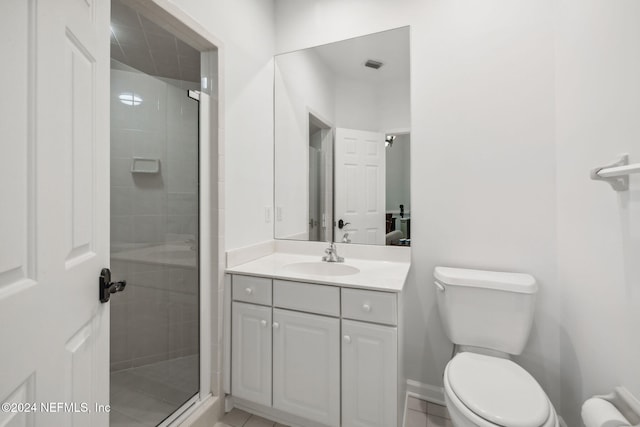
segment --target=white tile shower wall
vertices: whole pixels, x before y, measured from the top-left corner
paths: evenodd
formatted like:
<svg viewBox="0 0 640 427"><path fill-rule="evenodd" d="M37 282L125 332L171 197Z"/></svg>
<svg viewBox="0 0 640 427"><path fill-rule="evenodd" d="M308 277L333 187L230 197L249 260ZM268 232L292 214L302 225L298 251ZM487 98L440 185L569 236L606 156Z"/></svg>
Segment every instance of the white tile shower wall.
<svg viewBox="0 0 640 427"><path fill-rule="evenodd" d="M137 72L112 69L111 133L112 137L111 170L111 189L113 197L111 205L112 225L112 245L115 249L132 245L159 243L169 241L195 239L197 232L197 142L198 135L197 103L186 96L186 88L197 89L199 84L157 78ZM160 159L160 174L132 174L130 170L132 157L147 157ZM118 102L119 94L134 93L142 98L141 105L131 106Z"/></svg>
<svg viewBox="0 0 640 427"><path fill-rule="evenodd" d="M556 404L560 401L559 370L559 288L556 282L554 142L553 4L550 0L513 2L495 0L446 2L417 0L388 1L384 0L277 0L276 5L276 54L407 25L411 25L411 182L416 184L412 193L412 269L405 287L406 355L406 378L441 387L444 367L450 356L451 346L441 327L431 273L435 264L529 272L538 279L542 290L539 296L538 313L529 345L519 360L540 382Z"/></svg>
<svg viewBox="0 0 640 427"><path fill-rule="evenodd" d="M154 78L135 71L112 70L111 171L111 216L112 250L116 251L135 246L145 246L159 243L195 239L197 234L197 148L198 134L197 103L186 96L186 90L199 88L196 83ZM113 274L128 280L127 294L122 298L114 298L112 305L111 369L115 370L137 366L186 355L196 354L198 346L198 298L197 293L198 279L195 268L176 268L162 265L112 261ZM160 174L131 174L130 169L132 157L148 157L160 159ZM141 105L131 106L118 102L118 94L131 91L143 99Z"/></svg>

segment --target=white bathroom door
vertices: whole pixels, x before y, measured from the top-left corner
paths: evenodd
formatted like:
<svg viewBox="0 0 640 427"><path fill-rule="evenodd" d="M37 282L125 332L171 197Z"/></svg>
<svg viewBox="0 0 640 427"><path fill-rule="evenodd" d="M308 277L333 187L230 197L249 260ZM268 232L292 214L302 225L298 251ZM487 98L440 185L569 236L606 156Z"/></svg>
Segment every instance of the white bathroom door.
<svg viewBox="0 0 640 427"><path fill-rule="evenodd" d="M385 135L381 133L350 129L336 128L335 157L335 231L334 240L340 242L347 231L352 243L385 245L385 210L386 200L385 177ZM349 224L340 230L338 223L340 219Z"/></svg>
<svg viewBox="0 0 640 427"><path fill-rule="evenodd" d="M0 413L0 426L108 426L108 414L104 405L108 404L109 306L98 301L98 278L101 268L108 266L109 230L109 0L2 0L0 7L0 49L4 58L1 74L2 94L0 101L0 239L0 401L4 404Z"/></svg>

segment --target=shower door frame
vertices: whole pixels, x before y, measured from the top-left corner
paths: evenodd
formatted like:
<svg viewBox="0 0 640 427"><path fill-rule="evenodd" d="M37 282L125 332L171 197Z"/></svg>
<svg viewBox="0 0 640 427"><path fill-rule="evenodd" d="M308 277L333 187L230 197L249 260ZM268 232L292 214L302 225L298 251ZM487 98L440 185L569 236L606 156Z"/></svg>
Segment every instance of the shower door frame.
<svg viewBox="0 0 640 427"><path fill-rule="evenodd" d="M211 89L216 96L200 96L199 107L199 154L198 158L199 176L199 225L198 229L199 255L198 269L199 273L199 391L158 426L178 425L185 421L194 422L203 416L216 422L221 414L212 411L220 411L223 405L215 405L222 391L220 363L216 363L218 370L212 362L221 360L221 350L218 345L222 310L221 292L223 288L224 254L224 225L223 221L224 203L219 190L223 184L223 178L219 173L219 160L222 154L220 147L224 146L224 133L220 131L220 113L223 103L222 66L223 46L219 39L211 34L200 24L169 0L124 0L125 4L129 5L150 20L165 28L201 52L201 63L207 61L208 67L200 67L209 71L204 89Z"/></svg>

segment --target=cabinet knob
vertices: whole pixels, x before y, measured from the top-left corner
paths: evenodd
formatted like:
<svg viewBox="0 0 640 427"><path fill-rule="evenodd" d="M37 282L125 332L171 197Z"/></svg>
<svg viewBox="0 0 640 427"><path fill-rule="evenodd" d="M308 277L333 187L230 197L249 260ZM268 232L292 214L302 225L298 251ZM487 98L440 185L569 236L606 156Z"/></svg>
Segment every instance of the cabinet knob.
<svg viewBox="0 0 640 427"><path fill-rule="evenodd" d="M246 293L250 295L251 294L253 293L253 289L252 289L248 287L245 290Z"/></svg>
<svg viewBox="0 0 640 427"><path fill-rule="evenodd" d="M261 325L264 327L268 326L267 325L267 321L265 320L261 320Z"/></svg>
<svg viewBox="0 0 640 427"><path fill-rule="evenodd" d="M363 304L362 309L366 312L370 312L371 310L371 306L368 304Z"/></svg>
<svg viewBox="0 0 640 427"><path fill-rule="evenodd" d="M343 340L344 338L345 343L351 343L351 337L348 335L344 335Z"/></svg>
<svg viewBox="0 0 640 427"><path fill-rule="evenodd" d="M273 322L273 327L274 329L278 329L280 325L279 324L278 322Z"/></svg>

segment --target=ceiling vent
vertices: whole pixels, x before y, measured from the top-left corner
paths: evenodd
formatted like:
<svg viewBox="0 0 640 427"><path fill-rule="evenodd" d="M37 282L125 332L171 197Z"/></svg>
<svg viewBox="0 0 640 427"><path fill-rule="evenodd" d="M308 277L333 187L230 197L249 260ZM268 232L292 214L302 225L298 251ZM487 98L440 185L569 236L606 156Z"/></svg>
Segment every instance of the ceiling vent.
<svg viewBox="0 0 640 427"><path fill-rule="evenodd" d="M383 66L383 63L381 62L369 59L369 60L366 61L364 65L367 67L377 70Z"/></svg>

